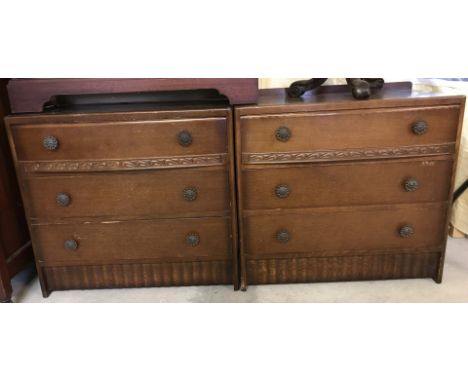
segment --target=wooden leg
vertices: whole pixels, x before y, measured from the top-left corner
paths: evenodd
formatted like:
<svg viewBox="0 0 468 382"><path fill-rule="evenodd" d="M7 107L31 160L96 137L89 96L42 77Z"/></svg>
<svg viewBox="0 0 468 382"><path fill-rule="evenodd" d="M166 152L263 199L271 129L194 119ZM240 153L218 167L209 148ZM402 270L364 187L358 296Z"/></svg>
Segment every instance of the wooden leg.
<svg viewBox="0 0 468 382"><path fill-rule="evenodd" d="M248 287L247 284L248 283L244 280L241 281L240 289L241 291L246 292Z"/></svg>

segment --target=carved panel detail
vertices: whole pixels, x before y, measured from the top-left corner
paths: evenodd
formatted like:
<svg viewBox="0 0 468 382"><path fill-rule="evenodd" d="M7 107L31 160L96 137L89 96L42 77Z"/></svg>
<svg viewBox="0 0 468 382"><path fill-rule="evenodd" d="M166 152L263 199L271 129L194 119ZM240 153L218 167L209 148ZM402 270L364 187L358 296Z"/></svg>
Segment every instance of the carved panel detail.
<svg viewBox="0 0 468 382"><path fill-rule="evenodd" d="M24 173L59 172L78 172L82 171L87 172L108 171L139 170L165 168L192 167L196 167L220 165L226 163L227 154L214 154L207 155L176 157L171 157L143 159L113 160L90 160L62 161L26 162L21 163Z"/></svg>
<svg viewBox="0 0 468 382"><path fill-rule="evenodd" d="M450 154L454 152L455 144L438 144L436 145L428 145L412 146L393 148L369 148L355 149L333 150L319 150L307 152L289 152L267 153L243 153L243 163L260 163L283 162L311 162L341 160L354 160L378 158L394 158L410 156L420 156L435 155Z"/></svg>
<svg viewBox="0 0 468 382"><path fill-rule="evenodd" d="M78 289L142 287L167 286L207 285L218 284L230 284L232 280L232 261L200 261L199 262L167 263L146 263L91 265L59 267L46 267L42 268L49 291L55 290Z"/></svg>
<svg viewBox="0 0 468 382"><path fill-rule="evenodd" d="M246 266L248 284L297 283L331 281L340 281L407 278L435 278L439 269L440 259L440 253L408 254L390 254L378 256L364 256L360 255L352 256L285 258L246 260Z"/></svg>

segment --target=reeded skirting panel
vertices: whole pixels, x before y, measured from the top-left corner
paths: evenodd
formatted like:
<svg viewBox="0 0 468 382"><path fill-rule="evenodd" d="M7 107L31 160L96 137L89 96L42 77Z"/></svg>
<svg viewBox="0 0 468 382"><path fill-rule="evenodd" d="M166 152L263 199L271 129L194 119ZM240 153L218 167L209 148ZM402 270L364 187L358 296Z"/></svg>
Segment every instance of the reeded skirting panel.
<svg viewBox="0 0 468 382"><path fill-rule="evenodd" d="M78 289L117 288L142 287L171 286L206 285L219 284L232 284L232 261L208 261L204 262L165 263L143 264L122 264L52 267L42 267L46 288L49 292L55 290Z"/></svg>
<svg viewBox="0 0 468 382"><path fill-rule="evenodd" d="M372 255L328 257L294 258L255 260L247 260L246 265L248 284L301 283L311 282L363 280L380 279L419 278L436 278L439 265L440 253L429 253L427 254L408 254Z"/></svg>

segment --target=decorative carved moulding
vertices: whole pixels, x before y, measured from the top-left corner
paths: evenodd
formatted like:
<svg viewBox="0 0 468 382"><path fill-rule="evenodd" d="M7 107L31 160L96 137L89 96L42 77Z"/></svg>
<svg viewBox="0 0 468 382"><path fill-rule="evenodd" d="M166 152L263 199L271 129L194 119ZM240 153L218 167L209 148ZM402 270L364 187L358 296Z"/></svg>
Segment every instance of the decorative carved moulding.
<svg viewBox="0 0 468 382"><path fill-rule="evenodd" d="M409 156L423 156L434 155L453 154L455 149L455 144L437 144L435 145L429 145L413 146L394 148L370 148L337 150L319 150L307 152L265 153L245 153L242 157L242 161L247 164L252 163L264 163L285 162L289 163L308 162L354 160L378 158L397 158Z"/></svg>
<svg viewBox="0 0 468 382"><path fill-rule="evenodd" d="M388 254L377 256L369 256L357 255L330 257L277 258L271 259L247 259L246 264L246 271L250 284L289 283L321 282L326 281L342 281L411 278L435 278L441 254L437 252L432 253L410 254Z"/></svg>
<svg viewBox="0 0 468 382"><path fill-rule="evenodd" d="M136 170L142 170L166 168L200 167L223 165L227 162L227 154L213 154L211 155L205 155L161 158L136 159L116 160L74 161L54 161L32 162L21 162L20 164L24 173L72 172L88 172L111 171Z"/></svg>
<svg viewBox="0 0 468 382"><path fill-rule="evenodd" d="M215 89L228 98L231 104L245 104L256 103L258 96L258 78L168 78L124 79L72 79L12 79L8 84L8 90L12 113L42 112L44 106L52 97L60 95L107 94L168 91L183 90Z"/></svg>
<svg viewBox="0 0 468 382"><path fill-rule="evenodd" d="M51 290L106 288L150 287L165 286L230 284L232 280L232 265L230 261L223 261L174 262L164 263L165 262L149 263L117 264L91 265L59 267L47 267L43 269L48 285Z"/></svg>

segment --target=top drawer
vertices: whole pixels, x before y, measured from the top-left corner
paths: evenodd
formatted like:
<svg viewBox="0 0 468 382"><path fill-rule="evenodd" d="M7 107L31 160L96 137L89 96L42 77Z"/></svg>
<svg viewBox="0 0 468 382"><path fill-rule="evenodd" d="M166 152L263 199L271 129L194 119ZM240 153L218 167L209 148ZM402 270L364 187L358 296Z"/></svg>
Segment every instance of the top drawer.
<svg viewBox="0 0 468 382"><path fill-rule="evenodd" d="M18 161L43 161L66 160L152 158L156 157L204 155L227 152L227 118L214 118L181 120L115 122L16 124L13 116L9 121Z"/></svg>
<svg viewBox="0 0 468 382"><path fill-rule="evenodd" d="M394 108L348 111L292 114L241 117L241 139L245 162L289 161L301 160L356 159L371 157L386 156L385 148L428 145L438 145L456 142L460 106L442 106L438 107L404 108ZM303 155L281 157L248 155L258 153L287 153L294 152ZM406 155L397 155L394 151L392 156L411 156L411 151ZM316 155L308 156L303 154L316 151ZM378 148L379 152L365 149ZM431 154L426 149L425 154Z"/></svg>

